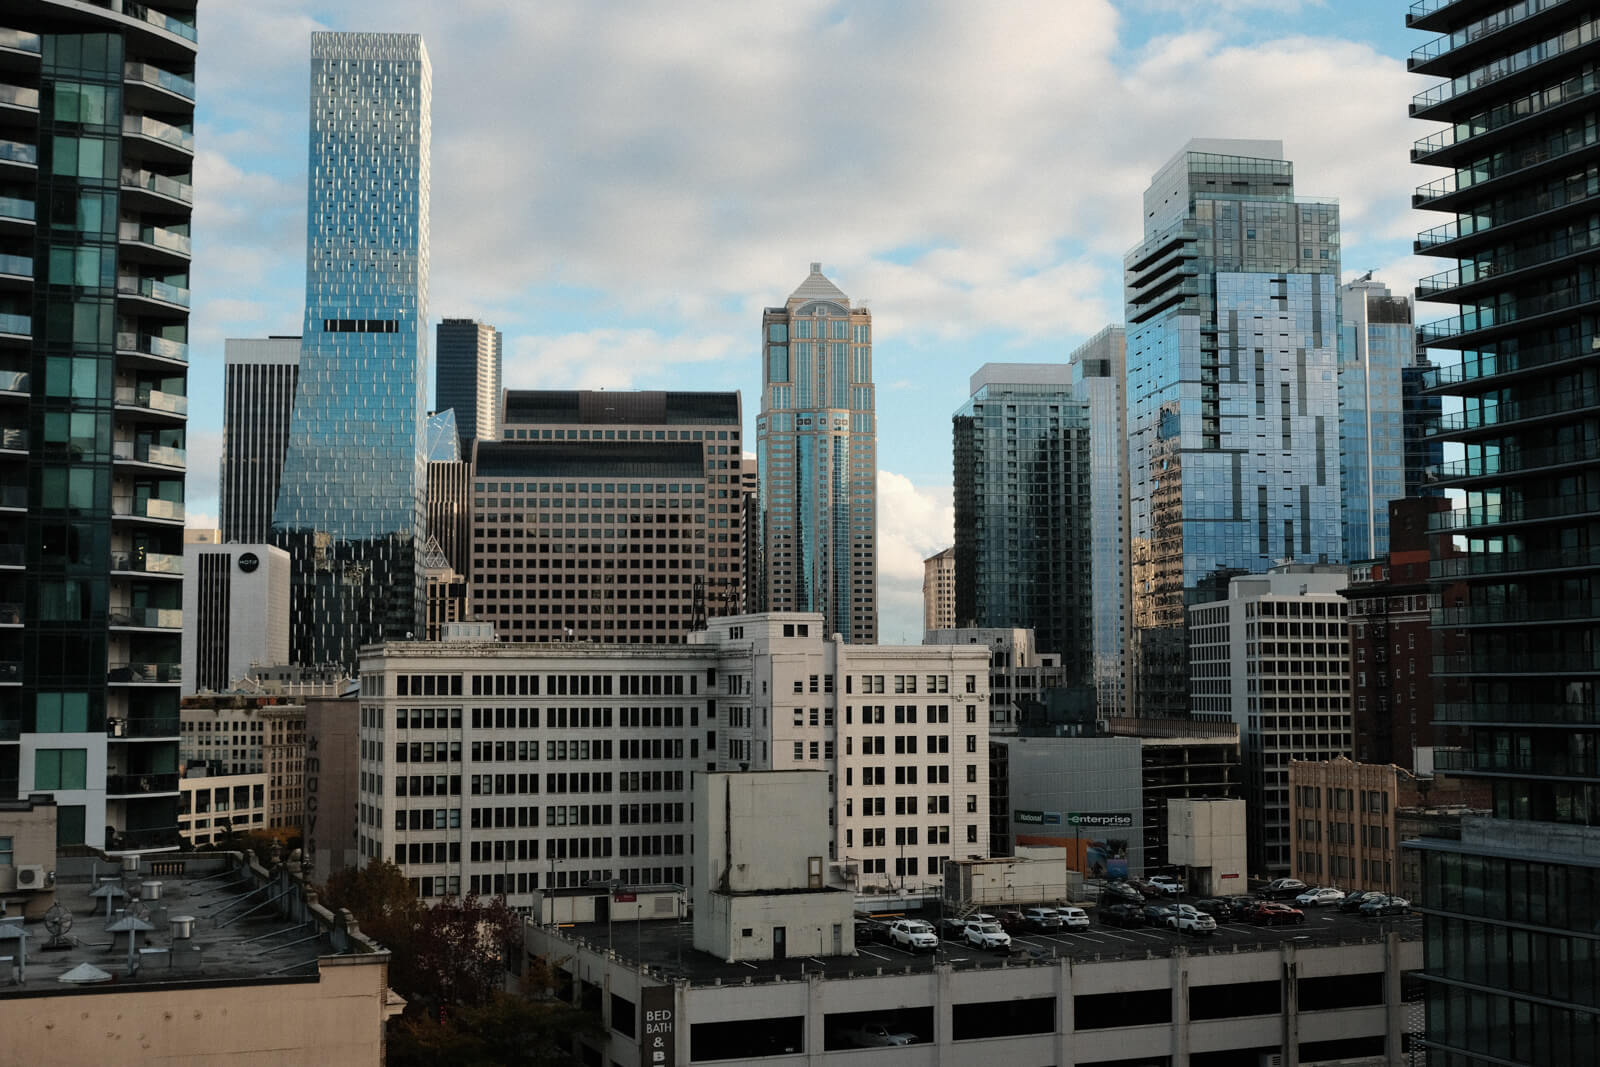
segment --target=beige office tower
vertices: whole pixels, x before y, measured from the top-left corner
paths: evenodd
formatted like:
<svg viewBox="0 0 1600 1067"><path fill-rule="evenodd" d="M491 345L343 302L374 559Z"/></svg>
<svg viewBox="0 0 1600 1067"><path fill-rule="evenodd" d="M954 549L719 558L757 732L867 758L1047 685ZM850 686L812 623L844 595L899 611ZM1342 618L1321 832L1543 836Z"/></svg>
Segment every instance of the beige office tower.
<svg viewBox="0 0 1600 1067"><path fill-rule="evenodd" d="M763 385L757 429L764 610L813 611L824 613L826 633L841 633L850 643L873 644L877 641L875 409L872 380L871 313L865 306L857 306L812 263L809 275L781 307L765 308L762 321Z"/></svg>
<svg viewBox="0 0 1600 1067"><path fill-rule="evenodd" d="M924 604L924 631L946 630L955 628L955 554L952 546L924 560L923 598Z"/></svg>
<svg viewBox="0 0 1600 1067"><path fill-rule="evenodd" d="M502 442L478 442L474 464L471 577L473 614L495 624L500 639L515 641L582 639L642 643L675 643L710 618L744 611L744 565L741 404L738 392L507 391Z"/></svg>

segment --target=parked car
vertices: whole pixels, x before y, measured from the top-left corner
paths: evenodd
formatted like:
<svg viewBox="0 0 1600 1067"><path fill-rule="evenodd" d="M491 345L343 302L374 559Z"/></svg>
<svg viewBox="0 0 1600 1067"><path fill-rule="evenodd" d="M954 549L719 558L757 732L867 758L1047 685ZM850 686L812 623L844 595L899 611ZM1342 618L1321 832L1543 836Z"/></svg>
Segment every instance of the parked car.
<svg viewBox="0 0 1600 1067"><path fill-rule="evenodd" d="M1303 912L1286 904L1270 901L1260 901L1247 911L1244 917L1246 921L1256 925L1270 926L1299 924L1304 923L1305 917Z"/></svg>
<svg viewBox="0 0 1600 1067"><path fill-rule="evenodd" d="M1338 904L1345 896L1343 891L1330 887L1320 887L1307 890L1296 896L1295 901L1300 907L1313 906L1324 907Z"/></svg>
<svg viewBox="0 0 1600 1067"><path fill-rule="evenodd" d="M1167 896L1178 896L1186 893L1186 887L1182 880L1174 876L1168 875L1155 875L1148 880L1148 884Z"/></svg>
<svg viewBox="0 0 1600 1067"><path fill-rule="evenodd" d="M896 1047L910 1045L918 1040L917 1035L907 1032L897 1032L881 1022L869 1022L844 1032L844 1038L857 1047Z"/></svg>
<svg viewBox="0 0 1600 1067"><path fill-rule="evenodd" d="M1173 906L1159 903L1149 903L1144 906L1143 912L1146 922L1151 925L1164 926L1168 917L1173 912Z"/></svg>
<svg viewBox="0 0 1600 1067"><path fill-rule="evenodd" d="M1306 891L1309 887L1303 882L1297 879L1289 878L1280 878L1274 880L1258 891L1258 896L1264 899L1273 900L1291 899Z"/></svg>
<svg viewBox="0 0 1600 1067"><path fill-rule="evenodd" d="M1143 905L1144 896L1137 889L1125 882L1117 881L1105 883L1101 888L1100 895L1100 903L1122 903Z"/></svg>
<svg viewBox="0 0 1600 1067"><path fill-rule="evenodd" d="M1061 928L1068 930L1081 930L1090 928L1090 919L1086 911L1080 907L1058 907L1056 911Z"/></svg>
<svg viewBox="0 0 1600 1067"><path fill-rule="evenodd" d="M1410 910L1410 904L1407 899L1397 896L1378 896L1364 903L1360 908L1360 915L1371 917L1378 917L1390 915L1404 915Z"/></svg>
<svg viewBox="0 0 1600 1067"><path fill-rule="evenodd" d="M1022 912L1015 910L1010 909L999 912L998 921L1002 929L1011 934L1019 934L1025 932L1028 928Z"/></svg>
<svg viewBox="0 0 1600 1067"><path fill-rule="evenodd" d="M1058 931L1062 925L1062 920L1054 907L1033 907L1025 910L1022 914L1022 920L1027 929L1044 932Z"/></svg>
<svg viewBox="0 0 1600 1067"><path fill-rule="evenodd" d="M965 939L965 931L966 923L963 919L952 917L945 917L940 920L938 929L940 936L946 940L961 941Z"/></svg>
<svg viewBox="0 0 1600 1067"><path fill-rule="evenodd" d="M889 930L883 923L870 920L856 920L854 925L856 945L886 942L889 938Z"/></svg>
<svg viewBox="0 0 1600 1067"><path fill-rule="evenodd" d="M1346 913L1352 913L1357 912L1362 904L1386 894L1377 891L1367 890L1347 893L1344 898L1338 904L1338 911Z"/></svg>
<svg viewBox="0 0 1600 1067"><path fill-rule="evenodd" d="M1135 927L1145 925L1145 921L1142 907L1126 903L1116 903L1099 907L1097 911L1101 924L1126 927Z"/></svg>
<svg viewBox="0 0 1600 1067"><path fill-rule="evenodd" d="M1217 922L1214 917L1189 904L1180 904L1174 906L1167 918L1167 924L1170 928L1183 932L1205 935L1214 934L1217 928Z"/></svg>
<svg viewBox="0 0 1600 1067"><path fill-rule="evenodd" d="M1010 935L1004 931L998 922L969 920L966 926L965 936L968 943L976 947L988 949L996 949L1009 948L1011 943Z"/></svg>
<svg viewBox="0 0 1600 1067"><path fill-rule="evenodd" d="M929 924L921 920L913 919L900 919L890 924L889 931L891 943L914 951L923 949L932 950L938 946L938 938Z"/></svg>
<svg viewBox="0 0 1600 1067"><path fill-rule="evenodd" d="M1129 878L1126 884L1139 892L1144 899L1154 899L1165 895L1161 889L1146 880L1134 878Z"/></svg>
<svg viewBox="0 0 1600 1067"><path fill-rule="evenodd" d="M1193 902L1193 906L1198 910L1209 915L1219 923L1231 923L1235 917L1235 906L1231 901L1220 898L1203 898Z"/></svg>

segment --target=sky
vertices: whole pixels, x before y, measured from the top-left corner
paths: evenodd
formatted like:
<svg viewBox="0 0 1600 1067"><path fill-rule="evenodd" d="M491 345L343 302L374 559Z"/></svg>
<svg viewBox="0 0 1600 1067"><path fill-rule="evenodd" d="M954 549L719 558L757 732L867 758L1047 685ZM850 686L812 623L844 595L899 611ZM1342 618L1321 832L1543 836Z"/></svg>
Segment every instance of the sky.
<svg viewBox="0 0 1600 1067"><path fill-rule="evenodd" d="M300 333L303 310L309 33L319 29L422 33L433 72L430 319L472 316L504 331L506 386L513 388L741 389L749 442L759 401L761 308L781 304L817 260L840 289L873 309L878 421L880 641L920 642L922 559L952 543L950 415L967 397L970 374L988 362L1060 362L1104 325L1121 322L1122 254L1141 239L1141 196L1153 173L1192 136L1278 139L1295 165L1296 194L1340 199L1346 279L1373 270L1398 293L1446 265L1411 256L1411 235L1440 221L1410 210L1410 190L1437 175L1407 162L1410 144L1436 127L1407 118L1407 101L1432 83L1405 71L1405 57L1430 37L1407 29L1401 0L1073 0L979 4L961 0L753 3L470 0L274 0L273 4L217 3L200 7L192 292L188 509L190 526L215 526L224 338ZM1423 306L1421 322L1448 313Z"/></svg>

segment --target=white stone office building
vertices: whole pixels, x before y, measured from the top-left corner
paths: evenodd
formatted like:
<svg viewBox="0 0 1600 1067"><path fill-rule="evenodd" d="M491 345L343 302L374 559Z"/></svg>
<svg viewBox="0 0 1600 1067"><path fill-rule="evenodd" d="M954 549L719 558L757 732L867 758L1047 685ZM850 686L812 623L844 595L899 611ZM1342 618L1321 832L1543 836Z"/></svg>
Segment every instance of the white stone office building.
<svg viewBox="0 0 1600 1067"><path fill-rule="evenodd" d="M613 881L634 885L688 884L692 842L691 790L698 771L807 769L827 772L832 790L829 878L862 888L934 884L947 858L987 854L987 651L981 648L852 645L824 633L820 612L715 618L686 645L519 644L475 641L406 642L367 647L361 661L358 853L397 862L424 898L469 892L504 893L513 907L530 907L536 892Z"/></svg>
<svg viewBox="0 0 1600 1067"><path fill-rule="evenodd" d="M249 674L253 664L285 664L289 659L290 556L283 550L268 544L184 544L183 561L181 669L184 697L205 690L221 692Z"/></svg>
<svg viewBox="0 0 1600 1067"><path fill-rule="evenodd" d="M1190 691L1194 719L1232 721L1239 726L1250 822L1250 867L1253 874L1271 877L1288 876L1292 867L1289 767L1294 760L1323 761L1352 755L1351 660L1347 614L1348 602L1340 594L1348 579L1347 567L1289 563L1263 574L1232 578L1226 600L1189 607Z"/></svg>

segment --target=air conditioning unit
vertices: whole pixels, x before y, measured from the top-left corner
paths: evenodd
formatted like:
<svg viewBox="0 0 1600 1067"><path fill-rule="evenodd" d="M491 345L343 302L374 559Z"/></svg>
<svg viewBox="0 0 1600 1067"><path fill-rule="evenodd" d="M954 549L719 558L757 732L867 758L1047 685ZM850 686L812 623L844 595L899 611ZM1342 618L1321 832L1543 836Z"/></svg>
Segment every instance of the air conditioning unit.
<svg viewBox="0 0 1600 1067"><path fill-rule="evenodd" d="M16 869L16 885L19 890L24 889L36 890L45 888L47 884L45 868L41 865L18 865Z"/></svg>

